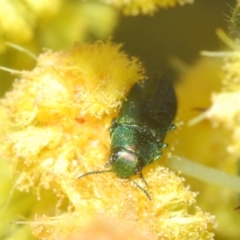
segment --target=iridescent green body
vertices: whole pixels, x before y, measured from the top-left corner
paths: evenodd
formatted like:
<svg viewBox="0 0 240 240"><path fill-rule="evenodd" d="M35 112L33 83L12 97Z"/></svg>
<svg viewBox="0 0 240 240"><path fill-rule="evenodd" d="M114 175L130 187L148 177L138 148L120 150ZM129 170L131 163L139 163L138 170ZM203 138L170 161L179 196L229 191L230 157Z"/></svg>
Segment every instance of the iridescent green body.
<svg viewBox="0 0 240 240"><path fill-rule="evenodd" d="M158 159L162 153L160 149L167 145L163 141L168 130L173 126L172 123L176 112L177 106L175 93L171 82L165 78L159 79L152 78L152 79L145 81L142 86L135 84L128 94L127 99L122 105L120 112L117 118L113 120L111 130L110 128L111 140L111 153L109 161L115 173L121 178L127 178L133 175L141 173L143 167Z"/></svg>

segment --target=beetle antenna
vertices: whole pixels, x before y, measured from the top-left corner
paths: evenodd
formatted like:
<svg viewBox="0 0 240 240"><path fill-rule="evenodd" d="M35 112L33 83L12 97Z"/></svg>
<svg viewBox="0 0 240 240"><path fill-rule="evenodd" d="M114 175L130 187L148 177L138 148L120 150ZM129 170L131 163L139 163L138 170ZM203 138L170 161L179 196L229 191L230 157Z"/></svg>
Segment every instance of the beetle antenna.
<svg viewBox="0 0 240 240"><path fill-rule="evenodd" d="M139 175L142 180L147 187L148 185L144 177L143 176L142 171Z"/></svg>
<svg viewBox="0 0 240 240"><path fill-rule="evenodd" d="M82 178L88 175L99 174L108 172L112 172L114 170L103 170L99 171L96 171L88 172L82 175L78 176L78 179Z"/></svg>
<svg viewBox="0 0 240 240"><path fill-rule="evenodd" d="M147 191L148 190L146 190L142 187L136 182L130 178L129 177L130 181L131 181L135 184L138 189L145 193L145 194L150 201L152 201L152 199L150 195ZM145 183L146 183L146 182L144 179Z"/></svg>

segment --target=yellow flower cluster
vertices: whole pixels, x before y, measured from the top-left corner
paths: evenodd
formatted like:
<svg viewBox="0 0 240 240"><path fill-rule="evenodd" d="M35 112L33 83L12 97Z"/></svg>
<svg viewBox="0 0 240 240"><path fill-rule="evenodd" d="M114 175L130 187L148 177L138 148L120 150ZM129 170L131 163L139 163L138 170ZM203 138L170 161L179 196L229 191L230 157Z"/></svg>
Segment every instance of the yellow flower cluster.
<svg viewBox="0 0 240 240"><path fill-rule="evenodd" d="M79 180L66 178L61 183L75 210L67 212L54 218L43 216L37 217L36 222L32 224L35 234L40 233L39 235L44 238L56 239L60 236L67 236L76 230L80 230L96 216L109 216L115 220L116 224L120 223L126 225L129 223L146 234L154 236L154 239L179 239L180 235L182 239L213 239L214 221L214 217L204 212L199 208L195 206L195 202L196 194L184 187L183 180L166 168L160 167L156 164L144 170L144 176L149 185L148 189L152 198L151 202L146 198L145 194L141 191L127 179L119 179L112 173L108 173L100 175L92 175ZM44 222L49 223L44 225Z"/></svg>
<svg viewBox="0 0 240 240"><path fill-rule="evenodd" d="M216 125L223 124L224 127L232 131L232 136L230 144L228 148L229 152L239 157L240 147L240 108L238 103L240 102L240 46L238 42L232 42L232 46L234 46L233 52L227 52L225 53L223 69L225 71L225 75L223 79L223 87L221 91L212 95L212 104L211 108L207 111L206 116L212 120Z"/></svg>
<svg viewBox="0 0 240 240"><path fill-rule="evenodd" d="M192 3L195 1L193 0L128 0L130 1L122 0L100 0L103 2L111 5L119 9L125 13L125 14L130 15L147 14L152 14L154 13L160 8L174 7L176 4L183 5L188 3Z"/></svg>
<svg viewBox="0 0 240 240"><path fill-rule="evenodd" d="M230 155L227 151L231 137L231 132L218 123L219 127L213 127L211 119L206 119L206 114L211 108L211 97L213 92L220 92L222 87L222 80L224 77L224 73L222 69L223 62L221 58L216 58L202 57L193 65L188 67L183 73L179 82L176 86L176 90L178 98L178 113L177 117L183 122L173 133L167 136L176 139L174 143L169 146L174 146L174 154L177 157L172 157L168 162L168 166L172 169L182 172L186 177L186 181L192 188L200 193L197 201L200 206L215 216L218 226L216 230L216 239L240 239L240 234L239 230L240 218L239 212L233 209L239 205L238 195L240 191L240 178L236 174L238 166L236 156ZM204 120L192 125L193 120L199 119L199 115ZM218 108L218 115L222 114L228 109ZM217 119L213 122L217 123ZM214 53L219 55L221 53Z"/></svg>
<svg viewBox="0 0 240 240"><path fill-rule="evenodd" d="M83 155L74 151L79 148L95 161L105 157L108 145L108 129L112 118L116 115L116 111L130 86L143 78L143 69L136 58L129 59L124 53L119 52L120 45L106 44L100 42L92 45L77 46L71 50L64 52L46 52L39 57L37 67L31 72L23 72L21 79L14 82L14 90L6 94L6 98L1 101L7 112L11 125L13 132L7 139L7 148L8 157L17 163L15 167L19 170L18 177L18 184L21 189L27 189L35 184L41 174L41 184L48 185L52 180L42 174L41 169L35 169L39 167L44 169L51 166L54 171L65 171L69 166L67 161ZM32 174L28 175L31 168ZM54 161L57 156L58 160Z"/></svg>
<svg viewBox="0 0 240 240"><path fill-rule="evenodd" d="M105 215L124 225L130 223L136 228L141 230L157 239L213 239L215 225L214 218L196 206L196 195L183 185L184 180L166 168L160 167L158 162L146 167L143 172L152 201L148 200L144 192L139 190L129 179L120 179L112 173L87 176L81 179L77 179L78 175L84 173L95 170L102 170L108 160L110 139L109 134L109 128L114 117L129 88L135 83L145 78L143 69L140 62L135 58L130 58L120 50L120 45L98 42L94 44L77 45L69 51L54 52L48 51L39 56L37 66L30 72L22 72L21 78L15 81L12 91L7 93L0 106L3 124L6 128L0 132L2 144L0 151L1 156L10 163L17 189L37 193L42 203L43 214L36 215L35 220L30 222L35 236L40 239L66 239L70 236L82 230L97 215ZM57 205L52 205L54 201L46 200L53 195L58 199ZM51 192L47 198L40 193L43 188ZM136 176L132 178L142 186L141 180ZM52 208L57 208L57 213L52 212Z"/></svg>

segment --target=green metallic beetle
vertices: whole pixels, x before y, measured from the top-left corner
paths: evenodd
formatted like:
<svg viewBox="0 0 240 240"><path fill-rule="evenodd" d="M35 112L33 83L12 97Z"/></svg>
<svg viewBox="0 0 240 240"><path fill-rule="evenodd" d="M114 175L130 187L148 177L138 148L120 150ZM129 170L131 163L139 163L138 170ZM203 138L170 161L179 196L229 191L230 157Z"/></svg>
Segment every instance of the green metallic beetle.
<svg viewBox="0 0 240 240"><path fill-rule="evenodd" d="M127 99L122 105L118 117L112 121L112 125L110 129L111 141L111 146L109 162L107 166L111 165L113 170L92 171L79 176L79 179L87 175L108 172L113 172L121 178L128 178L136 174L139 174L146 184L141 172L143 167L155 161L160 157L162 153L160 149L166 147L166 145L163 141L167 132L175 127L172 123L176 113L177 105L176 96L172 84L168 79L164 78L158 79L152 78L146 81L142 85L136 84L134 85L128 94ZM131 180L137 187L145 193L150 200L151 200L149 193L135 182L136 181Z"/></svg>
<svg viewBox="0 0 240 240"><path fill-rule="evenodd" d="M172 122L175 116L177 107L175 92L170 81L164 78L158 79L153 78L144 82L142 86L138 84L134 85L127 96L127 100L123 103L119 114L117 118L113 120L111 130L110 128L111 142L111 153L109 162L113 169L113 172L121 178L128 178L133 175L137 174L141 174L142 168L158 159L162 153L160 149L167 146L163 142L167 131L173 128Z"/></svg>

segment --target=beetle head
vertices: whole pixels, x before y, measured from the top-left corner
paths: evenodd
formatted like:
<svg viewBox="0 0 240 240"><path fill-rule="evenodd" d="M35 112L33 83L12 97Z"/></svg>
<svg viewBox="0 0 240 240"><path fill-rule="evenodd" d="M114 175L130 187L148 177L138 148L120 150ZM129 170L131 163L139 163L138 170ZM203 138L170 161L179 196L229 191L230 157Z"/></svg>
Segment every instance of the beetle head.
<svg viewBox="0 0 240 240"><path fill-rule="evenodd" d="M124 148L117 148L112 151L109 162L111 165L115 174L119 177L122 178L128 178L136 174L137 174L141 173L142 167L141 162L138 157L137 154Z"/></svg>

